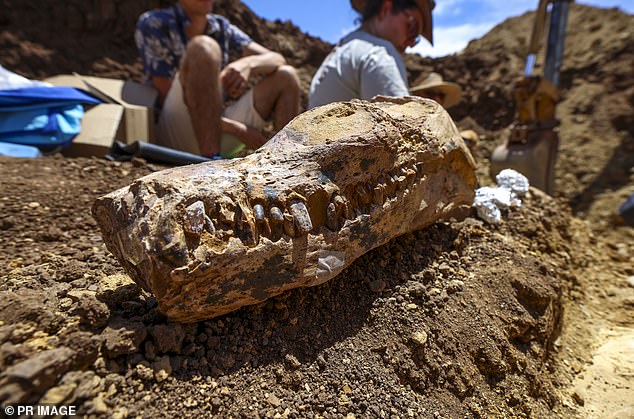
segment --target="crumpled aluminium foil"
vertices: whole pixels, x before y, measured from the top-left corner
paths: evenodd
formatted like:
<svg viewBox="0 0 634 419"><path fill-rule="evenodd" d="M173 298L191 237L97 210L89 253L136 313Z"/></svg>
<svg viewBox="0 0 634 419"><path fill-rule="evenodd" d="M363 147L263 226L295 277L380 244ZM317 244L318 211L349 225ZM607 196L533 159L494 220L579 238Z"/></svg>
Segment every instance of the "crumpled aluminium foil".
<svg viewBox="0 0 634 419"><path fill-rule="evenodd" d="M527 178L517 171L510 169L505 169L496 176L497 187L483 187L476 190L474 201L474 206L480 218L492 224L497 224L501 222L502 216L502 210L511 207L519 207L523 204L519 197L524 195L528 190L530 185Z"/></svg>

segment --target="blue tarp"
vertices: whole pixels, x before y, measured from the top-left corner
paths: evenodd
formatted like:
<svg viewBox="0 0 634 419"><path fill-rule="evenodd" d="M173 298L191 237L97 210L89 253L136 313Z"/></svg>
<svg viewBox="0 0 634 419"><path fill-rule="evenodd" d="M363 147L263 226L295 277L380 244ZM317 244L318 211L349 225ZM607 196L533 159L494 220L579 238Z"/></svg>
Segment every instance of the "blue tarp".
<svg viewBox="0 0 634 419"><path fill-rule="evenodd" d="M0 156L4 156L20 158L35 158L41 156L40 150L36 147L10 143L0 142Z"/></svg>
<svg viewBox="0 0 634 419"><path fill-rule="evenodd" d="M39 86L14 89L0 90L0 141L11 143L35 146L65 146L79 133L84 112L82 104L98 104L100 101L77 89L70 87L46 87Z"/></svg>

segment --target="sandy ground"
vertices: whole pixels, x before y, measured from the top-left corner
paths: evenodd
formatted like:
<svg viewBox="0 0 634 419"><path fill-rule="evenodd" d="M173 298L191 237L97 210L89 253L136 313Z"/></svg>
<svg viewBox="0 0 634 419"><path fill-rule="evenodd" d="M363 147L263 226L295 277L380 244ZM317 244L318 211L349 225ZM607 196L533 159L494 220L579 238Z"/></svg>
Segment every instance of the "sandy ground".
<svg viewBox="0 0 634 419"><path fill-rule="evenodd" d="M521 209L511 211L501 226L490 226L473 217L406 235L362 257L333 281L320 287L290 292L269 302L212 320L184 326L171 323L158 312L154 298L136 287L105 248L88 210L95 198L162 168L145 162L113 163L98 159L68 159L58 156L31 161L0 159L0 400L5 404L46 402L78 406L82 415L93 417L190 417L213 414L223 417L633 417L634 228L620 225L614 211L634 189L634 70L634 17L620 12L573 5L569 27L589 29L569 33L562 75L562 101L559 106L561 149L557 167L557 193L553 200L534 191ZM81 1L51 2L51 12L24 3L5 0L0 15L0 64L34 78L70 71L140 80L140 69L130 38L130 28L145 3L134 1L101 2L100 15ZM532 14L508 20L458 55L436 59L406 58L412 82L433 69L466 87L463 102L450 111L460 127L477 130L483 137L475 153L481 184L489 184L488 159L493 148L505 138L514 115L510 88L521 67ZM266 22L252 15L240 2L219 1L218 10L250 30L256 40L287 55L300 70L303 89L330 46L298 31L290 22ZM28 12L36 24L25 27L21 18ZM58 28L50 15L62 13ZM79 48L68 49L68 39L74 39Z"/></svg>

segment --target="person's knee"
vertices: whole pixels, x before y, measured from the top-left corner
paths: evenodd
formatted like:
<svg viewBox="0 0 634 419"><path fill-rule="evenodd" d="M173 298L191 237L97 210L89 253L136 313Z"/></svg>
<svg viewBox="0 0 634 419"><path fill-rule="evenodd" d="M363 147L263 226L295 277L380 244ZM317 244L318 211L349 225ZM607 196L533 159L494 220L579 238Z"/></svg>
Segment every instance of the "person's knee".
<svg viewBox="0 0 634 419"><path fill-rule="evenodd" d="M286 89L295 89L299 91L300 82L299 77L295 68L289 65L283 65L278 68L275 74L278 83Z"/></svg>
<svg viewBox="0 0 634 419"><path fill-rule="evenodd" d="M220 65L222 58L222 54L221 49L217 42L211 37L204 35L197 35L188 42L185 56L188 61L212 61L217 63Z"/></svg>
<svg viewBox="0 0 634 419"><path fill-rule="evenodd" d="M219 44L212 38L205 35L200 35L191 39L188 43L180 67L180 77L184 89L192 82L191 78L195 76L197 72L202 68L210 69L204 73L212 77L215 74L219 74L222 58L222 54Z"/></svg>

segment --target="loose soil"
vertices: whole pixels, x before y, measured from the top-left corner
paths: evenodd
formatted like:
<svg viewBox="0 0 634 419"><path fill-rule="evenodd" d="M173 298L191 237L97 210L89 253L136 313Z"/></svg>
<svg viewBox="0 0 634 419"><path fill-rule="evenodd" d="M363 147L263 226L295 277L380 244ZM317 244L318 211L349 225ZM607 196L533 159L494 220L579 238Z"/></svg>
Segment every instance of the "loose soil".
<svg viewBox="0 0 634 419"><path fill-rule="evenodd" d="M185 325L170 323L157 309L155 298L137 287L107 251L89 211L94 199L163 167L139 160L119 164L98 158L69 159L58 155L32 160L0 158L0 401L5 405L44 403L78 406L79 414L91 417L350 417L634 417L634 228L621 225L614 212L634 188L634 17L614 9L599 9L573 4L569 21L569 34L562 73L562 100L558 107L561 143L555 198L531 189L522 206L507 212L501 225L491 226L474 216L461 221L451 220L398 238L365 255L327 285L292 291L258 306L247 307L216 319ZM0 0L0 64L33 79L68 72L141 80L141 72L130 35L139 12L167 3L163 1L104 0L95 2L50 0L46 5ZM490 184L487 161L493 148L505 138L513 118L512 81L519 76L533 13L506 20L460 54L437 59L406 57L412 83L433 70L465 87L464 101L450 112L461 128L472 128L483 135L475 153L481 185ZM244 28L259 42L286 55L299 70L305 97L311 75L332 46L300 32L291 22L268 22L259 18L238 1L219 1L216 9Z"/></svg>

